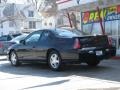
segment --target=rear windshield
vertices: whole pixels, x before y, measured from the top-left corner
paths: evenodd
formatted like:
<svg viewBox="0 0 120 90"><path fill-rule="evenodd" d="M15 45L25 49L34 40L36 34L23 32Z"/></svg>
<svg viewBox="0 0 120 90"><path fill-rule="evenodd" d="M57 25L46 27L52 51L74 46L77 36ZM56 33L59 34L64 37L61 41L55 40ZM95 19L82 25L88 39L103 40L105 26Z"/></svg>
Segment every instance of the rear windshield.
<svg viewBox="0 0 120 90"><path fill-rule="evenodd" d="M71 31L64 29L58 29L56 30L55 31L56 35L63 37L72 37L79 36L77 34Z"/></svg>
<svg viewBox="0 0 120 90"><path fill-rule="evenodd" d="M2 36L4 37L0 37L0 41L7 41L7 36Z"/></svg>
<svg viewBox="0 0 120 90"><path fill-rule="evenodd" d="M25 39L25 36L26 38L28 34L24 34L19 36L18 36L12 39L11 41L19 41Z"/></svg>

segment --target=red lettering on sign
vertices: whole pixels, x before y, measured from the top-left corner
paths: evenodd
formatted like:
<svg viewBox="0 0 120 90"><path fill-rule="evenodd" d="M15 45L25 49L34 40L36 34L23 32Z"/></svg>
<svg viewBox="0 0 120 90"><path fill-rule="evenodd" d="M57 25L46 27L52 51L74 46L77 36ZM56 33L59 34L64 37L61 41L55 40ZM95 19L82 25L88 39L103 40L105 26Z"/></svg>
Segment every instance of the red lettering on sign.
<svg viewBox="0 0 120 90"><path fill-rule="evenodd" d="M120 5L118 5L117 8L117 13L120 13Z"/></svg>
<svg viewBox="0 0 120 90"><path fill-rule="evenodd" d="M85 12L83 18L83 22L86 23L89 21L90 13L91 12Z"/></svg>

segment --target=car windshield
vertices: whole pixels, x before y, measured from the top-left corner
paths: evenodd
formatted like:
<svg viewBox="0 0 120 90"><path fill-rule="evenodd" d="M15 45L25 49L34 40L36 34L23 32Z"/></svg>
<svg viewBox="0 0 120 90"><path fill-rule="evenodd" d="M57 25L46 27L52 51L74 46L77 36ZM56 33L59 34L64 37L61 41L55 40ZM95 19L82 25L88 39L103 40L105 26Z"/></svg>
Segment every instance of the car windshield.
<svg viewBox="0 0 120 90"><path fill-rule="evenodd" d="M23 34L21 35L16 37L11 40L12 41L19 41L24 39L28 34Z"/></svg>
<svg viewBox="0 0 120 90"><path fill-rule="evenodd" d="M71 31L64 29L59 29L55 30L55 33L60 36L65 37L72 37L79 36L77 34Z"/></svg>

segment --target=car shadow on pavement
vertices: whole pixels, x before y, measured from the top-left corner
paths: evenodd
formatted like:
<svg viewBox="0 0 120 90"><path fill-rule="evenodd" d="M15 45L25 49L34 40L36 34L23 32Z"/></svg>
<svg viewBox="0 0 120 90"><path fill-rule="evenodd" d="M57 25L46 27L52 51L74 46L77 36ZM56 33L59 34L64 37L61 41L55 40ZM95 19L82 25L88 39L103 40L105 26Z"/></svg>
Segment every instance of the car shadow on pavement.
<svg viewBox="0 0 120 90"><path fill-rule="evenodd" d="M50 78L61 77L65 77L74 75L75 76L81 76L93 78L105 80L115 81L120 82L120 69L119 64L120 66L120 61L114 61L110 60L112 61L108 61L100 62L102 63L98 66L96 67L90 67L85 64L80 64L82 65L77 64L73 64L67 65L63 67L64 69L63 71L57 72L50 70L48 66L46 65L48 64L24 64L18 67L14 67L9 64L8 62L0 64L0 72L12 74L18 75L22 75L37 76Z"/></svg>

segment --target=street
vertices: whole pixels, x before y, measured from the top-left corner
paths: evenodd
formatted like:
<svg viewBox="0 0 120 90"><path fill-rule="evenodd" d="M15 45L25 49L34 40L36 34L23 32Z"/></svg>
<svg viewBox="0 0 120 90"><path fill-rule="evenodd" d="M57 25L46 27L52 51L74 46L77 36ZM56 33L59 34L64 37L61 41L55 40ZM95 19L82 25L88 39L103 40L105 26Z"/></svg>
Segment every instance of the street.
<svg viewBox="0 0 120 90"><path fill-rule="evenodd" d="M0 90L120 90L120 61L118 60L116 60L102 61L100 65L97 67L91 68L93 67L88 67L88 66L84 64L80 65L68 65L64 67L64 71L59 72L51 71L47 65L45 64L25 64L18 67L15 67L11 66L9 62L2 60L4 61L0 61Z"/></svg>

